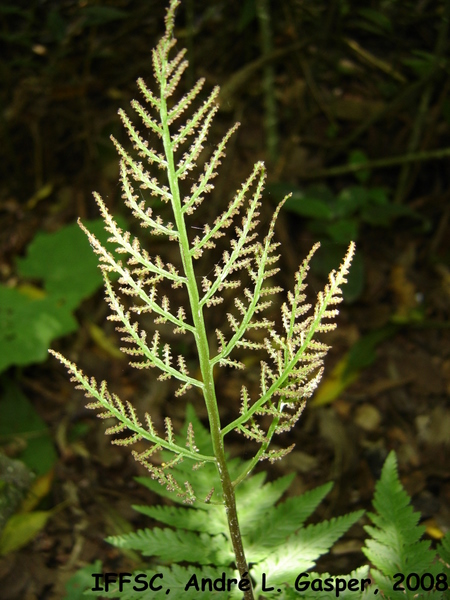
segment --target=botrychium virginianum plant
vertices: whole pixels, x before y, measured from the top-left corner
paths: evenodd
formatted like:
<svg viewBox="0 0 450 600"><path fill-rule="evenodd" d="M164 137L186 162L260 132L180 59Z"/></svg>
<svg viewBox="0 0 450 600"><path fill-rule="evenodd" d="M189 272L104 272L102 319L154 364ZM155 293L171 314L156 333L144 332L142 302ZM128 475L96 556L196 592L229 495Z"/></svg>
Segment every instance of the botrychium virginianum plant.
<svg viewBox="0 0 450 600"><path fill-rule="evenodd" d="M132 404L109 392L105 380L99 384L58 353L50 351L66 366L76 384L91 400L87 407L100 410L98 417L117 420L105 433L114 436L113 443L127 446L146 440L148 448L132 452L135 459L149 470L152 479L184 503L213 509L218 520L217 507L225 515L227 526L219 536L229 547L221 564L235 565L243 585L236 591L248 599L255 598L251 583L253 556L246 557L243 538L251 538L247 523L241 523L235 497L245 486L255 466L262 460L277 461L293 448L272 447L273 438L293 428L321 378L328 346L316 336L333 329L354 250L352 243L339 269L330 273L325 289L318 293L314 307L306 303L305 279L316 244L296 272L294 287L281 307L281 327L278 331L266 310L283 290L272 282L277 272L278 243L274 241L275 223L282 204L278 205L262 242L257 233L261 197L266 176L263 162L256 163L252 172L225 209L212 224L205 224L197 235L192 235L192 215L210 192L228 141L239 125L232 126L204 164L198 165L218 104L217 86L193 113L191 106L205 83L201 79L179 101L173 99L187 63L184 50L174 54L174 14L180 0L171 0L166 17L166 33L153 51L153 67L157 92L151 91L141 78L137 81L147 106L133 100L131 104L150 134L151 146L123 110L118 111L139 158L132 156L116 139L112 139L120 156L120 175L124 202L141 226L177 245L180 260L177 266L149 254L137 237L120 228L98 194L94 194L111 241L126 258L119 261L80 223L100 261L108 303L113 313L108 318L116 322L132 366L142 369L154 368L160 372L158 380L175 379L180 383L175 396L180 397L193 387L201 393L207 409L209 433L201 432L202 446L197 442L193 416L186 426L184 440L175 434L171 418L165 418L165 433L158 432L148 412L141 418ZM221 367L245 369L236 351L261 353L259 391L256 395L242 385L240 413L231 422L223 423L219 415L220 394L215 385L214 370ZM170 344L162 340L163 324L171 326L176 334L193 336L198 360L198 370L191 372L183 355L173 356ZM226 455L225 442L230 432L239 432L260 446L251 460L234 463ZM217 343L213 343L207 327L207 313L223 303L226 290L233 290L234 306L226 315L227 325L215 331ZM209 263L206 276L200 272L198 258L215 247L217 239L228 236L229 246L212 270ZM187 304L174 307L173 299L161 292L162 283L184 290ZM149 204L153 196L170 206L173 217L170 222L155 214ZM197 470L205 469L211 479L210 491L196 490ZM156 328L150 339L139 323L139 315L152 315ZM313 559L358 518L357 512L341 526L332 541L322 542ZM289 484L284 481L273 494L274 503ZM111 283L111 272L119 275L119 290ZM321 489L311 510L328 490ZM152 176L155 164L162 176ZM187 192L184 185L191 180L195 181ZM253 477L255 490L263 484ZM248 545L255 552L255 539ZM126 309L124 295L131 299Z"/></svg>

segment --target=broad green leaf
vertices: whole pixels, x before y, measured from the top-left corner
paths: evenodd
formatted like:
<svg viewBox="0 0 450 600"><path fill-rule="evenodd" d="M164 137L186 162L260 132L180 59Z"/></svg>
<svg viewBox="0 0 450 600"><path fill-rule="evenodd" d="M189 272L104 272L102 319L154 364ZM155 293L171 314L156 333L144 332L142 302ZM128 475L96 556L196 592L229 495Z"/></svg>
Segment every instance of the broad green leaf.
<svg viewBox="0 0 450 600"><path fill-rule="evenodd" d="M48 427L38 414L28 399L16 385L6 380L3 386L3 392L0 399L0 435L4 440L20 437L25 446L23 450L17 457L38 475L44 475L54 466L57 456Z"/></svg>
<svg viewBox="0 0 450 600"><path fill-rule="evenodd" d="M368 158L365 152L356 149L350 152L348 157L348 161L350 165L359 165L364 164L368 162ZM362 170L355 171L354 174L356 178L359 182L364 183L370 178L371 173L370 169L360 169Z"/></svg>
<svg viewBox="0 0 450 600"><path fill-rule="evenodd" d="M85 591L90 590L94 587L95 582L91 574L97 574L102 572L102 562L98 559L95 563L87 565L79 569L69 580L66 585L66 595L64 600L83 600L86 598Z"/></svg>
<svg viewBox="0 0 450 600"><path fill-rule="evenodd" d="M5 555L26 546L45 526L49 517L50 517L53 511L36 511L29 513L14 514L7 522L0 538L0 555Z"/></svg>
<svg viewBox="0 0 450 600"><path fill-rule="evenodd" d="M78 325L72 314L71 309L65 301L54 296L49 296L35 299L24 293L19 289L0 286L0 320L2 324L0 331L0 372L12 365L26 365L47 360L50 343L56 338L76 330Z"/></svg>
<svg viewBox="0 0 450 600"><path fill-rule="evenodd" d="M389 34L393 33L393 25L391 19L381 11L367 7L358 9L358 13L368 21L376 25L379 29Z"/></svg>
<svg viewBox="0 0 450 600"><path fill-rule="evenodd" d="M353 240L358 239L358 223L357 219L346 218L342 218L326 226L325 230L331 240L337 243L348 245Z"/></svg>
<svg viewBox="0 0 450 600"><path fill-rule="evenodd" d="M125 11L111 6L89 5L83 7L82 14L84 20L84 24L88 26L96 26L105 24L113 21L126 19L129 14Z"/></svg>
<svg viewBox="0 0 450 600"><path fill-rule="evenodd" d="M284 205L284 209L302 216L317 219L329 220L333 215L332 207L324 201L318 198L304 194L293 193L291 197L287 199Z"/></svg>
<svg viewBox="0 0 450 600"><path fill-rule="evenodd" d="M387 227L391 225L394 220L401 217L405 217L419 220L422 218L407 206L389 203L389 204L366 205L361 212L361 219L365 222L375 226L382 226Z"/></svg>
<svg viewBox="0 0 450 600"><path fill-rule="evenodd" d="M338 195L336 201L336 213L337 217L347 217L353 215L359 211L370 202L369 190L365 187L358 185L355 185L344 188Z"/></svg>
<svg viewBox="0 0 450 600"><path fill-rule="evenodd" d="M74 308L78 306L81 301L94 293L104 283L98 264L98 259L90 246L88 239L76 222L51 233L38 233L28 247L26 257L18 260L18 272L23 277L43 280L45 289L52 298L65 299L69 307ZM112 247L107 241L109 234L105 231L103 220L85 221L86 226L106 248L112 251ZM124 227L124 220L116 219L120 227Z"/></svg>

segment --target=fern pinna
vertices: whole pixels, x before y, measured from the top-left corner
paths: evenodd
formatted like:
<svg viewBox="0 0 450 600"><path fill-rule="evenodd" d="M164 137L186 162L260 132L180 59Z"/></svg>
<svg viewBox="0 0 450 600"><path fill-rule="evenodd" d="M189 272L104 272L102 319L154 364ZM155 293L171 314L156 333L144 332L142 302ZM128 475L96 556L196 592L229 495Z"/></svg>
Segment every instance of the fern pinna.
<svg viewBox="0 0 450 600"><path fill-rule="evenodd" d="M152 148L122 110L120 116L139 158L132 156L117 140L112 139L120 156L120 173L124 203L143 227L177 245L180 262L176 265L150 255L138 239L119 227L98 193L95 198L116 251L127 258L121 261L101 245L97 238L80 223L100 261L105 283L106 296L125 345L123 349L137 368L155 368L160 371L159 380L171 378L179 382L177 397L194 387L203 395L208 415L211 448L206 452L197 445L195 426L188 424L183 441L176 434L168 417L164 433L157 431L149 414L140 417L133 406L108 391L106 381L98 384L60 354L53 352L67 368L76 383L92 401L86 406L99 410L98 417L116 419L117 423L106 430L115 444L130 445L143 440L149 442L146 450L133 452L135 459L145 466L156 481L187 503L219 503L227 519L227 536L233 549L227 560L233 557L241 579L249 573L236 506L236 493L259 461L280 459L292 448L270 448L273 437L292 428L321 378L323 359L328 349L326 344L316 339L316 334L332 330L354 250L353 243L340 268L330 274L329 281L312 308L305 300L305 278L315 246L296 272L294 287L281 307L281 331L277 331L274 321L264 314L281 288L271 282L277 271L278 243L274 241L274 228L281 204L276 209L264 239L260 240L256 230L266 173L263 163L259 161L248 178L225 209L211 225L205 224L198 235L190 236L193 214L210 191L226 146L237 125L230 129L202 167L198 165L217 107L218 87L192 112L190 107L202 91L203 79L180 99L175 100L178 84L187 66L185 50L172 54L176 41L174 37L174 16L179 0L171 0L166 17L166 33L153 51L153 68L157 92L152 92L140 78L138 84L147 106L133 100L132 106L155 141ZM221 367L244 368L235 351L260 352L260 389L255 398L246 386L241 387L241 412L230 423L221 423L214 379L214 368ZM255 456L237 470L231 469L225 453L224 439L232 431L236 431L260 444ZM163 341L158 326L172 326L173 333L193 336L200 368L192 374L183 355L174 356L170 344ZM206 327L208 310L213 310L224 301L224 291L234 289L234 308L227 313L227 326L216 331L217 344L212 344ZM214 248L217 240L227 234L230 245L208 276L198 273L197 261L205 252ZM193 469L209 467L218 474L217 484L204 491L196 489ZM173 300L161 292L162 283L184 290L187 302L185 306L173 306ZM151 196L171 206L172 219L168 222L154 213L148 202ZM141 314L152 315L157 330L150 336L139 324ZM183 460L189 467L182 481L174 475ZM119 291L111 284L110 273L119 274ZM194 177L195 181L186 194L182 187ZM125 309L122 295L129 296L132 305ZM245 598L254 598L251 587L244 592ZM155 167L161 171L161 178L153 176ZM164 452L164 461L156 457ZM234 225L234 234L227 233Z"/></svg>
<svg viewBox="0 0 450 600"><path fill-rule="evenodd" d="M392 451L386 461L379 481L377 482L373 504L376 513L367 513L373 524L364 527L369 536L362 551L375 567L372 571L374 585L367 589L364 599L375 598L375 590L381 591L385 597L391 600L409 600L420 598L446 599L450 597L450 532L445 536L438 546L437 552L431 549L430 541L421 539L425 531L425 526L419 525L420 513L414 511L411 505L411 500L399 482L396 455Z"/></svg>

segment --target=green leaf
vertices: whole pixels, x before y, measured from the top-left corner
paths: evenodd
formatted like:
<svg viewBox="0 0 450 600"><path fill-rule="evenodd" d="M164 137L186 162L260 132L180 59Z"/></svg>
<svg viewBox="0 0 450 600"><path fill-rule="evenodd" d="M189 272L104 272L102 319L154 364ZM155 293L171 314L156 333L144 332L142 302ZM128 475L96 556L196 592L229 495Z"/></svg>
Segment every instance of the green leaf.
<svg viewBox="0 0 450 600"><path fill-rule="evenodd" d="M378 205L387 205L390 201L387 190L381 187L373 187L368 189L368 195L371 203Z"/></svg>
<svg viewBox="0 0 450 600"><path fill-rule="evenodd" d="M90 6L85 6L82 12L85 24L89 26L93 26L102 25L113 21L126 19L128 15L128 12L109 6L96 6L92 5Z"/></svg>
<svg viewBox="0 0 450 600"><path fill-rule="evenodd" d="M360 150L354 150L349 153L348 159L349 165L358 165L365 164L369 161L366 153ZM370 169L362 169L354 172L356 178L359 182L364 183L370 178L371 173Z"/></svg>
<svg viewBox="0 0 450 600"><path fill-rule="evenodd" d="M256 531L260 531L260 522L268 522L269 514L277 502L293 481L294 474L279 478L273 482L262 484L268 474L263 472L248 478L241 483L236 491L238 511L242 523L241 529L244 536L251 536Z"/></svg>
<svg viewBox="0 0 450 600"><path fill-rule="evenodd" d="M420 541L426 527L417 525L421 514L413 511L410 498L401 485L398 476L395 452L391 452L386 460L381 476L376 486L373 504L376 513L367 513L374 526L365 526L364 528L370 537L366 542L363 552L376 568L373 572L374 579L381 591L393 599L401 597L411 599L415 597L415 592L406 590L403 596L392 591L392 581L395 573L426 573L437 574L441 568L439 564L434 562L435 554L430 548L430 541Z"/></svg>
<svg viewBox="0 0 450 600"><path fill-rule="evenodd" d="M439 555L442 560L449 565L446 569L450 569L450 531L448 531L444 537L440 542L437 549Z"/></svg>
<svg viewBox="0 0 450 600"><path fill-rule="evenodd" d="M328 600L331 598L339 598L339 600L360 600L361 586L362 581L369 578L369 570L368 566L363 566L353 571L347 575L331 575L328 573L319 574L314 572L308 572L307 577L303 577L298 581L299 592L292 588L282 590L281 595L276 588L272 593L264 594L264 598L268 600L294 600L302 597L311 600ZM272 582L269 574L267 577L267 587ZM348 589L348 584L353 580L351 584L352 589ZM305 587L309 583L309 587L302 589L302 583ZM333 585L333 592L328 586ZM290 584L295 586L295 580ZM337 582L340 586L337 592ZM346 588L342 589L345 584ZM339 578L339 582L335 581Z"/></svg>
<svg viewBox="0 0 450 600"><path fill-rule="evenodd" d="M142 506L134 505L133 508L137 511L157 521L171 526L175 528L182 528L187 530L208 533L212 535L220 534L226 531L227 525L225 511L223 506L213 505L204 505L205 509L195 508L187 508L163 505L149 506Z"/></svg>
<svg viewBox="0 0 450 600"><path fill-rule="evenodd" d="M293 193L291 197L287 199L284 205L284 209L302 216L317 219L330 220L333 216L333 212L329 204L322 200L311 195L300 193Z"/></svg>
<svg viewBox="0 0 450 600"><path fill-rule="evenodd" d="M98 560L91 564L87 565L76 572L69 580L66 585L66 595L64 600L82 600L86 598L85 591L90 590L94 587L94 580L91 574L97 574L102 572L102 562Z"/></svg>
<svg viewBox="0 0 450 600"><path fill-rule="evenodd" d="M24 449L16 456L30 469L39 476L46 473L53 467L57 460L57 456L48 427L38 414L28 399L15 384L6 380L3 384L3 391L0 401L0 436L6 440L19 437L24 443Z"/></svg>
<svg viewBox="0 0 450 600"><path fill-rule="evenodd" d="M358 222L356 219L342 218L325 226L325 230L330 239L336 243L348 245L352 240L356 240L358 237Z"/></svg>
<svg viewBox="0 0 450 600"><path fill-rule="evenodd" d="M270 554L279 546L284 544L290 535L296 532L312 514L319 504L332 488L333 484L329 483L306 492L300 496L291 497L276 506L272 504L260 518L260 523L271 523L269 528L255 527L247 532L246 541L246 547L253 561L265 559Z"/></svg>
<svg viewBox="0 0 450 600"><path fill-rule="evenodd" d="M48 519L51 515L53 511L35 511L33 512L13 515L7 522L0 538L0 555L5 555L23 547L33 540L36 535L45 527Z"/></svg>
<svg viewBox="0 0 450 600"><path fill-rule="evenodd" d="M407 206L396 204L377 204L376 206L370 205L364 207L361 212L361 219L365 222L375 226L382 226L386 227L390 226L395 219L402 217L406 217L416 219L421 219L421 217Z"/></svg>
<svg viewBox="0 0 450 600"><path fill-rule="evenodd" d="M185 561L190 563L220 565L230 565L233 560L233 556L231 545L226 537L222 534L216 535L198 534L191 531L154 528L121 535L107 537L106 541L117 547L140 551L145 556L158 556L162 561L179 562Z"/></svg>
<svg viewBox="0 0 450 600"><path fill-rule="evenodd" d="M48 348L53 340L77 329L78 325L72 314L70 307L64 301L52 296L36 299L30 297L19 289L0 286L0 320L2 324L0 331L0 372L12 365L26 365L47 360L48 356Z"/></svg>
<svg viewBox="0 0 450 600"><path fill-rule="evenodd" d="M337 204L336 211L337 217L347 217L360 211L363 207L368 205L370 201L370 197L369 190L365 187L357 185L344 188L337 197L336 204Z"/></svg>
<svg viewBox="0 0 450 600"><path fill-rule="evenodd" d="M26 257L17 261L18 272L23 277L43 280L45 289L53 298L64 299L71 308L77 307L81 301L94 293L104 283L98 264L98 259L92 249L86 236L77 224L75 223L64 227L53 233L38 233L28 247ZM105 231L103 221L100 219L91 221L85 221L85 225L109 251L113 250L112 244L107 243L110 234ZM120 227L126 226L123 219L115 219Z"/></svg>
<svg viewBox="0 0 450 600"><path fill-rule="evenodd" d="M262 581L262 573L272 573L271 579L272 585L292 584L299 573L311 569L319 557L329 551L332 545L364 514L362 510L314 525L310 525L291 535L285 543L277 547L266 559L254 566L251 572L252 576L258 581Z"/></svg>
<svg viewBox="0 0 450 600"><path fill-rule="evenodd" d="M413 50L411 58L406 58L402 60L403 64L409 67L414 71L418 77L423 77L427 75L432 69L437 59L436 55L425 51L419 50Z"/></svg>
<svg viewBox="0 0 450 600"><path fill-rule="evenodd" d="M360 8L358 11L359 14L373 24L382 31L389 34L393 33L393 25L391 19L381 12L381 11L370 8Z"/></svg>
<svg viewBox="0 0 450 600"><path fill-rule="evenodd" d="M354 344L348 353L347 357L345 370L343 372L343 376L345 377L358 370L370 366L376 360L376 349L381 342L395 334L398 330L398 326L394 325L387 325L363 336Z"/></svg>

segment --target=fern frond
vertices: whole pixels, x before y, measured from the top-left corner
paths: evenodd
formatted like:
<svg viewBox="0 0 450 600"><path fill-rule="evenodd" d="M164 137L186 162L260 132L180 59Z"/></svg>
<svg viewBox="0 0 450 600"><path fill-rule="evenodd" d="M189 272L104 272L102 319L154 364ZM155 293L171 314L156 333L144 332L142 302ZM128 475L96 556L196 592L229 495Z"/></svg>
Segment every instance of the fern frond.
<svg viewBox="0 0 450 600"><path fill-rule="evenodd" d="M143 556L158 556L162 561L179 562L187 562L201 565L210 564L217 566L230 566L233 560L233 555L230 547L224 543L223 533L216 535L210 535L206 533L198 533L181 529L174 530L167 528L163 529L154 528L107 538L106 541L119 548L136 550L141 552Z"/></svg>
<svg viewBox="0 0 450 600"><path fill-rule="evenodd" d="M450 570L450 530L442 539L439 544L437 549L441 562L445 564L447 570ZM450 572L449 574L449 580L450 578Z"/></svg>
<svg viewBox="0 0 450 600"><path fill-rule="evenodd" d="M231 314L227 314L233 333L216 357L211 360L212 365L227 358L237 344L244 336L247 330L251 328L254 316L261 310L260 301L264 294L264 282L267 277L267 266L270 262L270 256L275 246L272 242L276 219L281 206L279 204L273 216L263 245L259 244L252 246L252 250L257 268L256 272L249 263L248 272L254 284L253 290L247 289L243 291L248 302L246 306L241 306L239 320ZM241 235L244 244L248 233L254 228L250 221L256 215L265 174L264 174L262 162L255 172L261 172L256 191L253 197L249 211L243 221L242 229L236 228ZM219 275L212 287L219 286L220 278L224 269L219 271Z"/></svg>
<svg viewBox="0 0 450 600"><path fill-rule="evenodd" d="M291 535L284 544L269 552L269 555L256 565L251 572L252 576L258 581L262 581L262 573L272 573L271 581L272 585L287 584L292 583L300 572L307 571L313 567L317 558L328 551L331 546L362 516L363 511L358 511L315 525L310 525Z"/></svg>
<svg viewBox="0 0 450 600"><path fill-rule="evenodd" d="M122 351L133 356L142 356L147 359L144 363L136 362L130 363L138 368L149 367L158 367L166 376L173 377L179 380L185 385L202 388L203 384L198 380L189 376L184 361L179 362L179 369L171 365L170 348L166 343L162 352L163 357L160 356L159 333L155 332L151 345L147 345L145 332L139 332L137 323L132 323L130 317L129 313L125 313L124 309L113 289L107 277L105 276L105 286L110 303L111 308L116 314L109 317L110 320L117 320L124 325L117 330L125 334L122 339L126 342L132 342L135 346L134 348L124 347ZM156 310L164 319L168 320L180 328L188 328L187 324L179 319L163 308L153 303Z"/></svg>
<svg viewBox="0 0 450 600"><path fill-rule="evenodd" d="M119 109L118 113L133 145L138 154L142 158L147 158L149 164L155 162L162 168L167 168L167 160L163 155L148 147L148 142L142 138L126 114L123 109ZM132 101L132 105L141 118L145 125L159 135L162 133L161 127L152 119L141 105L137 101ZM114 137L112 139L113 143L115 143Z"/></svg>
<svg viewBox="0 0 450 600"><path fill-rule="evenodd" d="M393 598L401 597L411 599L415 597L415 592L408 590L396 594L392 590L392 579L395 573L423 573L428 572L435 575L442 571L442 565L435 562L435 552L431 550L429 541L421 540L425 527L418 525L420 514L415 512L411 505L411 500L399 481L395 453L391 452L385 462L380 479L376 485L373 505L376 512L367 514L374 525L363 527L370 536L366 541L363 552L376 568L372 574L379 589Z"/></svg>
<svg viewBox="0 0 450 600"><path fill-rule="evenodd" d="M267 557L273 549L283 544L290 535L298 531L332 489L332 484L328 483L306 492L299 496L292 497L275 506L275 500L272 504L267 502L260 508L256 509L262 522L270 523L270 530L258 528L245 530L252 555L256 559L261 560ZM261 497L266 498L266 493L260 493Z"/></svg>
<svg viewBox="0 0 450 600"><path fill-rule="evenodd" d="M274 435L290 430L301 415L306 399L312 394L322 375L322 361L329 347L315 339L316 334L335 328L334 321L354 249L352 244L340 269L332 272L312 311L305 301L305 277L316 245L297 271L294 286L281 308L281 330L276 329L277 320L266 313L281 290L274 280L278 273L279 243L274 240L275 224L283 203L276 207L264 239L259 238L257 228L266 174L264 164L259 162L214 224L192 225L190 218L213 187L226 147L238 124L231 127L205 160L204 165L199 165L218 106L219 89L215 87L198 108L192 106L205 84L201 79L180 100L176 95L179 81L187 67L186 50L174 51L174 16L179 0L170 0L165 22L167 30L152 53L153 73L158 90L153 93L141 79L137 81L145 102L132 101L131 105L147 131L154 134L155 144L151 146L123 109L118 112L138 158L132 155L113 137L113 143L120 157L120 179L124 203L143 228L168 240L178 255L174 265L148 253L139 239L120 228L98 193L94 196L119 259L114 256L80 223L99 259L111 314L133 367L158 369L158 380L175 379L179 385L176 397L194 387L202 393L210 426L206 433L194 416L187 421L182 436L176 434L169 416L165 419L165 433L160 436L147 412L143 424L133 406L107 391L106 382L99 385L66 359L55 353L90 400L88 407L100 411L99 417L118 421L106 429L115 444L128 445L146 439L148 447L131 452L136 460L148 469L150 476L144 485L181 503L192 504L192 512L174 512L176 518L186 517L192 528L147 530L109 540L121 547L140 550L143 554L164 560L214 564L214 579L219 565L225 574L234 557L241 578L247 577L249 569L242 542L235 499L244 518L243 535L255 543L269 519L280 514L273 508L287 486L287 480L264 486L264 476L248 477L258 460L278 460L293 448L269 448ZM360 514L354 514L315 526L303 527L301 516L307 514L308 496L305 505L296 505L295 530L276 538L276 547L270 557L262 540L255 552L254 575L264 571L278 574L275 582L281 585L296 572L314 566L315 561ZM253 398L246 386L242 386L240 416L223 428L217 400L214 369L217 365L244 369L244 361L232 354L237 350L261 352L259 390ZM175 333L190 333L197 352L198 376L190 375L185 357L177 356L159 325L165 325ZM247 462L228 460L223 437L234 429L259 443L257 454ZM225 330L217 331L218 349L212 351L205 321L207 309L221 305L230 294L235 300L226 311ZM227 235L228 243L222 250L220 261L203 276L196 271L196 259ZM198 514L216 516L219 505L227 525L221 533L208 534L199 525ZM167 579L183 598L198 597L199 588L187 589L185 573L182 586L178 565L167 569ZM147 203L150 196L166 204L170 217L156 215ZM138 318L143 313L156 326L148 338ZM175 306L179 296L167 293L167 286L178 288L188 302L183 306ZM118 289L111 284L110 273L118 274ZM246 600L253 598L252 590L245 591ZM191 236L191 225L202 233ZM163 179L154 175L159 170L165 171ZM186 194L188 178L194 182ZM168 511L159 514L167 519Z"/></svg>
<svg viewBox="0 0 450 600"><path fill-rule="evenodd" d="M148 429L144 428L137 418L134 408L128 402L125 406L118 396L114 394L110 394L104 381L98 386L94 378L88 379L77 366L55 351L48 351L65 366L77 388L83 390L87 398L94 398L96 402L90 402L86 406L91 409L106 409L106 412L98 414L99 418L116 418L123 427L117 430L117 434L129 429L132 435L127 441L117 441L113 443L133 443L141 439L145 439L153 444L152 448L159 449L163 448L178 456L189 458L196 461L215 462L215 458L186 448L174 442L169 442L156 434L150 418L146 418ZM115 435L115 431L110 429L110 434Z"/></svg>
<svg viewBox="0 0 450 600"><path fill-rule="evenodd" d="M272 415L273 419L266 436L259 433L257 437L263 440L261 448L253 460L253 464L260 460L271 456L267 449L273 435L282 433L293 427L303 411L305 399L311 396L320 382L323 372L322 361L328 349L327 345L314 339L315 334L326 329L335 327L334 323L324 323L325 320L335 317L335 311L328 310L328 304L337 304L342 300L341 285L345 283L355 246L351 244L347 254L339 270L330 274L329 281L322 292L319 292L313 315L305 316L310 307L303 307L305 283L304 279L309 267L309 262L318 246L314 246L297 273L294 292L287 295L292 313L285 306L280 310L285 336L281 335L272 328L268 328L268 334L263 343L271 363L261 360L260 397L253 402L246 401L246 411L241 411L241 416L222 429L223 436L234 429L252 437L261 430L255 427L254 419L256 415ZM273 224L264 244L267 252L272 246ZM236 336L240 328L236 318L232 317L231 324ZM227 352L228 346L222 341L219 356ZM260 282L265 274L254 275L254 280ZM252 424L250 429L244 424L250 420Z"/></svg>
<svg viewBox="0 0 450 600"><path fill-rule="evenodd" d="M205 78L201 78L194 84L193 88L186 93L176 105L169 110L167 117L167 121L168 125L170 125L183 114L200 92L202 89L205 82ZM213 99L215 101L215 95ZM179 172L178 175L182 175ZM206 105L205 110L206 112Z"/></svg>
<svg viewBox="0 0 450 600"><path fill-rule="evenodd" d="M179 507L163 505L149 506L132 506L135 510L161 523L172 526L170 527L214 535L223 534L227 526L225 513L222 505L203 505L198 503L195 509L191 507Z"/></svg>

